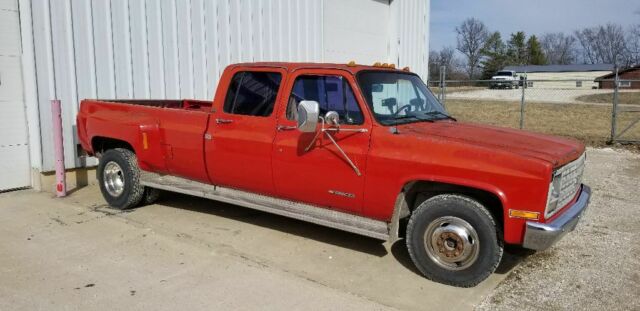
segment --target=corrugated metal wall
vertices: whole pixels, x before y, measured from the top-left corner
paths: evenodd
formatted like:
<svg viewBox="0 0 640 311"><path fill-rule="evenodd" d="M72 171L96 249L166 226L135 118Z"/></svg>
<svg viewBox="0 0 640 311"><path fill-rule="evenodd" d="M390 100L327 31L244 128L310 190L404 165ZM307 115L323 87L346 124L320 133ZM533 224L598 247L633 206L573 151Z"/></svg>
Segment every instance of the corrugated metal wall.
<svg viewBox="0 0 640 311"><path fill-rule="evenodd" d="M410 67L412 71L417 73L426 81L428 76L429 30L429 24L430 0L396 0L391 2L391 12L393 21L390 26L392 33L395 32L397 41L395 45L392 38L390 54L391 61L397 64L401 68L406 66Z"/></svg>
<svg viewBox="0 0 640 311"><path fill-rule="evenodd" d="M85 98L188 98L209 99L213 97L220 73L230 63L258 61L264 60L321 61L322 28L322 2L311 0L246 1L234 0L211 1L203 0L93 0L33 0L31 4L40 110L43 154L43 172L53 169L49 100L57 97L65 105L63 114L66 164L70 168L83 163L77 163L74 121L78 100Z"/></svg>
<svg viewBox="0 0 640 311"><path fill-rule="evenodd" d="M80 163L76 156L75 116L80 98L187 98L212 99L221 71L230 63L257 61L344 61L353 59L367 63L371 60L396 62L426 76L429 0L369 0L82 0L30 0L42 147L42 171L53 170L50 99L57 98L63 102L63 114L66 166L73 167L96 163ZM337 37L363 34L367 31L368 38ZM339 17L348 9L351 19ZM345 42L350 42L354 47L344 49ZM330 4L332 9L327 15L323 14ZM374 27L380 36L372 36ZM334 32L324 34L327 29Z"/></svg>

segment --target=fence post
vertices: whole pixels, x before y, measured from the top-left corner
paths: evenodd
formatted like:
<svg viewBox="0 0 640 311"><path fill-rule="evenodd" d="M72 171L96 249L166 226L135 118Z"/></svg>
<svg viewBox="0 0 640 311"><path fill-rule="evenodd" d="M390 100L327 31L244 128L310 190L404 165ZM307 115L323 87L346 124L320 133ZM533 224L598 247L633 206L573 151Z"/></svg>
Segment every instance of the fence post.
<svg viewBox="0 0 640 311"><path fill-rule="evenodd" d="M617 117L618 101L619 76L618 75L618 68L616 65L615 70L614 86L613 101L612 113L611 130L611 134L610 143L615 142L616 138Z"/></svg>
<svg viewBox="0 0 640 311"><path fill-rule="evenodd" d="M56 195L58 197L62 197L66 196L66 182L64 158L63 135L61 112L61 105L60 100L51 100L53 128L53 138L55 157Z"/></svg>
<svg viewBox="0 0 640 311"><path fill-rule="evenodd" d="M521 87L521 94L520 113L520 123L519 125L520 129L524 129L525 106L525 89L527 86L527 78L525 75L525 77L522 81L523 81L523 85Z"/></svg>
<svg viewBox="0 0 640 311"><path fill-rule="evenodd" d="M439 75L440 79L439 84L440 91L439 89L438 99L443 105L444 107L444 98L445 78L446 68L445 66L441 66L440 69Z"/></svg>

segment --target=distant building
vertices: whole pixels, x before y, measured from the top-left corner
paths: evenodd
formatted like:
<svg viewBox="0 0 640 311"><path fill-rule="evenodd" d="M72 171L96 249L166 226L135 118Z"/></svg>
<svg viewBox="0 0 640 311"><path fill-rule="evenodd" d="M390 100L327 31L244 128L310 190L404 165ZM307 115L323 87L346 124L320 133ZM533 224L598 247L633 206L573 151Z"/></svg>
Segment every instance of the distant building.
<svg viewBox="0 0 640 311"><path fill-rule="evenodd" d="M516 66L506 66L503 70L514 70L518 75L527 77L529 87L549 88L584 89L598 88L598 84L595 80L599 77L612 73L614 68L613 64L574 64L570 65L538 65Z"/></svg>
<svg viewBox="0 0 640 311"><path fill-rule="evenodd" d="M639 65L618 72L619 86L620 89L640 89L640 65ZM608 89L613 89L614 85L615 73L610 73L599 77L595 80L598 82L599 88Z"/></svg>

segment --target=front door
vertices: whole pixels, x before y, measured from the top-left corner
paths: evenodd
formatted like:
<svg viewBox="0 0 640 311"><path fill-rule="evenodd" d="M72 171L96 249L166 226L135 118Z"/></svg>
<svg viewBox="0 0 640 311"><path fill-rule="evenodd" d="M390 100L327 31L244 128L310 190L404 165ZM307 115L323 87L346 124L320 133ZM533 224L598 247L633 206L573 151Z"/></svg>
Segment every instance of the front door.
<svg viewBox="0 0 640 311"><path fill-rule="evenodd" d="M232 70L229 74L231 78L227 85L220 85L221 90L227 89L226 94L216 94L217 101L214 105L216 110L211 116L208 130L205 134L205 158L209 178L213 184L226 186L243 190L265 194L275 194L274 189L271 164L272 146L276 130L276 121L274 109L284 70L272 68L256 69L249 71ZM229 77L223 77L222 81L229 81Z"/></svg>
<svg viewBox="0 0 640 311"><path fill-rule="evenodd" d="M281 105L284 109L278 114L278 131L275 139L273 153L273 171L276 190L280 196L293 200L356 213L362 210L364 180L370 136L371 121L362 109L363 103L358 101L354 93L355 82L348 73L338 70L324 70L320 75L316 69L312 72L300 70L288 80L284 94L287 105ZM316 133L301 133L295 129L297 106L301 100L313 100L319 103L321 117L329 111L336 111L339 116L339 130Z"/></svg>

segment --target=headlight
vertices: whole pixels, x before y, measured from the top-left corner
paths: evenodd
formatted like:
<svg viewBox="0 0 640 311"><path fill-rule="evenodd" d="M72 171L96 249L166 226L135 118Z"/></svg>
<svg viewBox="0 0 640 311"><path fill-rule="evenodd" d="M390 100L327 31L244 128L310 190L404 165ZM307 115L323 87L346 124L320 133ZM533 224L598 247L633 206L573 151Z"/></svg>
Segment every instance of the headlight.
<svg viewBox="0 0 640 311"><path fill-rule="evenodd" d="M547 205L545 211L545 218L552 213L558 208L558 204L561 190L561 185L562 173L556 171L553 175L552 180L549 185Z"/></svg>

